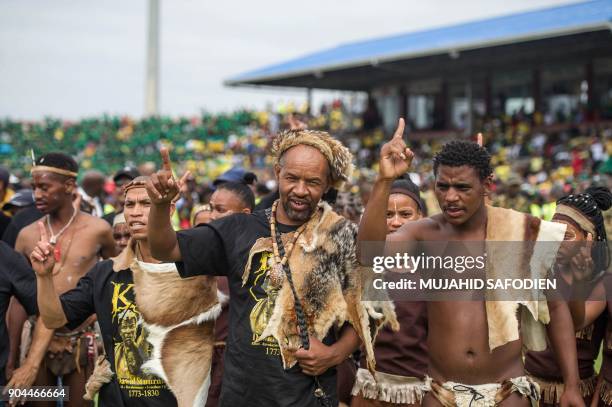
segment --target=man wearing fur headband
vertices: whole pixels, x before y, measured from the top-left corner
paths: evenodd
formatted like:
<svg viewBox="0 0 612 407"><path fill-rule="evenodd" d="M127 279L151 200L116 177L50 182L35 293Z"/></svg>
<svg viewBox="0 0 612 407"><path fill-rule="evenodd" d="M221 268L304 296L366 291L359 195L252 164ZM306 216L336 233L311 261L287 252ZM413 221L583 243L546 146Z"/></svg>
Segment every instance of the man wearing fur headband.
<svg viewBox="0 0 612 407"><path fill-rule="evenodd" d="M150 309L157 307L156 303L146 309L140 306L144 303L149 304L161 297L184 298L186 294L174 295L170 289L158 290L158 286L151 286L150 292L142 292L142 285L137 282L145 277L145 271L151 269L160 276L164 274L160 268L169 266L161 264L151 256L147 240L147 217L150 205L150 200L144 186L144 177L138 177L126 186L124 213L132 239L119 256L98 263L79 280L75 288L61 295L57 295L52 271L55 261L47 232L41 222L37 222L41 237L30 257L37 279L37 300L42 319L47 328L57 328L65 325L71 328L77 326L95 313L100 325L106 355L98 358L96 369L87 384L85 398L89 400L99 391L98 401L100 406L125 407L171 407L177 405L177 401L164 380L172 377L162 362L155 364L152 369L160 378L149 373L143 364L155 354L155 350L149 343L154 335L142 323L143 318L151 320ZM213 346L201 338L197 347ZM157 335L165 326L161 322L154 327ZM76 401L84 396L76 393L69 396ZM173 335L166 335L167 342L177 342ZM197 383L197 375L191 374L192 384ZM158 319L174 316L167 313ZM140 293L135 284L141 287ZM181 331L184 337L189 335ZM200 298L204 296L200 290ZM208 328L212 332L212 324Z"/></svg>
<svg viewBox="0 0 612 407"><path fill-rule="evenodd" d="M546 348L546 338L543 324L547 324L550 343L559 358L559 365L565 384L565 391L560 400L560 406L584 406L578 387L578 377L573 326L567 305L564 301L520 300L505 301L489 296L483 301L448 301L448 294L443 300L427 302L429 367L423 406L471 406L490 407L500 405L520 406L535 405L539 396L536 384L526 376L521 354L522 344L535 350ZM502 276L501 272L519 272L539 267L550 270L556 251L544 261L536 263L535 251L495 251L494 241L547 242L557 248L566 233L564 225L544 221L516 211L492 207L485 204L491 181L490 155L481 144L463 140L448 142L434 158L435 194L443 213L428 218L406 223L396 232L387 236L385 213L393 179L410 170L413 154L403 140L404 121L400 119L395 136L381 148L379 172L359 228L359 243L387 241L385 249L390 250L392 243L404 245L409 253L437 241L445 253L453 253L449 241L462 241L452 247L463 246L472 241L473 250L486 250L486 276ZM360 261L370 261L366 246L360 246ZM522 243L513 247L528 247ZM512 264L513 270L504 269Z"/></svg>
<svg viewBox="0 0 612 407"><path fill-rule="evenodd" d="M327 190L342 183L350 175L352 158L349 150L325 132L298 129L278 134L273 146L280 199L268 210L245 214L235 214L190 230L174 233L167 210L174 196L178 193L177 182L172 176L167 153L163 153L164 168L152 176L147 188L153 204L149 218L149 239L153 256L161 260L175 262L183 277L202 275L224 275L228 277L230 292L230 316L220 406L337 406L335 366L349 356L363 341L368 352L371 367L373 363L368 311L361 304L360 282L357 273L355 254L356 226L335 213L321 198ZM381 320L384 314L375 314Z"/></svg>

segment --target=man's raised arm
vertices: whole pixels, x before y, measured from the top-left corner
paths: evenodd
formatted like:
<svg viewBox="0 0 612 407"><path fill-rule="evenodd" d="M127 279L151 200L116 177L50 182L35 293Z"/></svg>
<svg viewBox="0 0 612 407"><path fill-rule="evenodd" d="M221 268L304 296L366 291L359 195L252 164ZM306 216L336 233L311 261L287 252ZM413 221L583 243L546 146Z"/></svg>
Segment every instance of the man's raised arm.
<svg viewBox="0 0 612 407"><path fill-rule="evenodd" d="M397 178L401 176L409 170L412 161L413 155L412 151L407 147L403 140L403 134L405 125L404 119L400 118L397 128L392 139L381 147L379 167L379 174L374 184L372 192L367 204L359 226L358 238L358 242L377 241L385 241L387 233L386 215L388 200L392 182Z"/></svg>
<svg viewBox="0 0 612 407"><path fill-rule="evenodd" d="M56 329L62 327L68 322L54 285L52 271L55 263L53 253L53 247L50 245L46 229L43 223L39 221L38 226L40 234L40 240L30 255L30 260L37 277L37 301L40 314L45 326L50 329Z"/></svg>
<svg viewBox="0 0 612 407"><path fill-rule="evenodd" d="M181 261L181 256L176 235L171 223L170 210L173 200L180 193L180 186L183 181L189 174L189 172L185 173L179 182L173 177L169 155L167 148L162 148L160 151L162 159L162 169L151 175L146 185L147 192L151 200L151 205L148 222L148 241L152 256L159 260L169 262L176 262Z"/></svg>

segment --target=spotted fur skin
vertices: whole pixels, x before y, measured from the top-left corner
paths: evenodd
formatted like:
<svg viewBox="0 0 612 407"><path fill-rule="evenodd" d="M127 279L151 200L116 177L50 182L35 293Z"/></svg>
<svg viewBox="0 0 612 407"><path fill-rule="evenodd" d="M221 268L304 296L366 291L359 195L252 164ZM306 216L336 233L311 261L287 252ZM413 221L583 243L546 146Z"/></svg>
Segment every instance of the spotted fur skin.
<svg viewBox="0 0 612 407"><path fill-rule="evenodd" d="M316 265L305 279L304 302L312 319L316 319L327 307L334 305L326 303L332 286L339 285L343 293L356 289L354 277L351 273L357 268L357 262L355 252L355 244L357 233L357 226L351 222L343 219L338 222L330 229L328 234L329 244L318 247L312 253L316 260Z"/></svg>
<svg viewBox="0 0 612 407"><path fill-rule="evenodd" d="M391 301L362 301L362 269L357 265L355 249L357 232L357 226L335 213L327 203L320 203L318 212L311 220L298 239L289 259L289 264L296 291L304 309L310 335L322 340L333 327L339 328L346 322L350 323L361 339L366 351L369 368L373 370L375 366L372 343L378 328L388 321L397 324ZM275 338L280 348L283 365L286 370L296 364L295 350L301 346L296 318L294 298L286 278L276 296L274 308L265 329L257 340L261 341L270 336ZM255 254L263 252L272 252L272 238L261 238L256 241L249 254L249 259L243 273L243 284L247 284L251 270L251 263ZM292 234L284 234L282 238L286 246Z"/></svg>
<svg viewBox="0 0 612 407"><path fill-rule="evenodd" d="M162 271L150 271L141 266L138 261L133 261L131 267L134 277L134 287L137 305L142 315L149 334L148 340L153 346L152 357L142 366L163 379L176 397L179 407L191 407L202 406L207 400L214 339L214 322L222 310L217 298L216 277L201 276L182 279L173 264L165 264L166 269Z"/></svg>

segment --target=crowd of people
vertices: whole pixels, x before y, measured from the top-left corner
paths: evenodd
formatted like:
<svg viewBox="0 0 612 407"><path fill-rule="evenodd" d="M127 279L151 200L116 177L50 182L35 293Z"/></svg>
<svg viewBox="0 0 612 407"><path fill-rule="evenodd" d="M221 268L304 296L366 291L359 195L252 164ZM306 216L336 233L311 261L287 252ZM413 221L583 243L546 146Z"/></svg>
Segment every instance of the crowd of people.
<svg viewBox="0 0 612 407"><path fill-rule="evenodd" d="M530 119L500 118L487 122L477 139L430 140L406 131L403 119L390 140L373 109L356 116L337 100L312 117L291 107L278 113L241 111L231 115L205 115L192 119L147 118L139 121L111 117L70 123L50 120L40 123L0 121L0 197L1 211L0 384L15 387L70 385L70 405L149 406L331 406L434 405L453 406L534 405L584 406L594 401L612 405L612 352L606 304L607 274L610 262L607 246L612 165L612 128L600 125L576 125L546 133ZM561 266L568 284L586 290L581 301L396 301L367 297L361 268L371 263L362 246L370 242L533 241L555 241L559 255L540 267L548 271ZM599 376L593 366L603 342L604 365ZM564 240L587 242L578 248L562 246ZM524 262L532 252L514 260Z"/></svg>
<svg viewBox="0 0 612 407"><path fill-rule="evenodd" d="M172 158L179 158L176 171L191 171L192 177L188 185L190 197L188 207L179 204L177 224L187 227L194 205L206 204L212 191L212 182L226 172L235 169L255 174L256 199L276 188L268 152L275 134L292 120L299 120L308 127L329 131L343 141L355 157L356 170L345 188L365 202L376 173L378 152L386 134L378 111L372 103L363 113L355 113L339 100L321 106L316 115L307 114L307 106L284 105L264 111L240 111L230 114L203 114L199 117L183 118L155 117L135 120L125 117L107 117L70 122L50 119L40 122L18 122L7 119L0 121L0 160L11 173L16 185L27 187L27 172L32 164L32 156L45 151L55 150L65 152L78 160L83 173L92 172L104 175L105 181L97 199L108 214L117 205L112 176L128 166L145 175L154 172L157 151L162 147L170 148ZM612 172L612 127L604 123L567 123L562 126L544 126L539 114L503 116L481 121L480 126L494 165L495 183L492 187L501 205L506 205L504 195L512 195L510 201L516 208L549 220L554 210L554 202L569 191L585 189L592 180L605 183ZM432 186L431 159L445 141L461 136L462 132L451 132L434 137L421 138L418 132L408 132L411 147L417 156L410 175L425 194L429 209L436 213L436 204L430 200Z"/></svg>

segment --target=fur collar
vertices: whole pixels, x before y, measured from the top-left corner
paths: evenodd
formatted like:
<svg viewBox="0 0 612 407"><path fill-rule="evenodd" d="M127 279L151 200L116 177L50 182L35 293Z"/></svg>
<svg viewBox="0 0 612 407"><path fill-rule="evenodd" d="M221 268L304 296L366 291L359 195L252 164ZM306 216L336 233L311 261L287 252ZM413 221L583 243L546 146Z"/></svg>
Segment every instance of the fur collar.
<svg viewBox="0 0 612 407"><path fill-rule="evenodd" d="M487 278L505 278L512 276L523 278L544 278L553 265L560 242L564 239L566 225L544 221L527 214L508 209L487 206L487 229L486 233L487 247ZM551 321L546 300L530 300L512 301L496 299L487 293L486 307L489 337L489 347L491 351L498 347L522 337L524 345L531 350L544 350L546 346L546 335L544 325ZM499 242L533 242L523 245L513 245L511 250ZM518 315L519 306L522 306Z"/></svg>
<svg viewBox="0 0 612 407"><path fill-rule="evenodd" d="M361 282L355 253L357 230L357 226L334 212L328 204L320 203L318 212L311 220L298 240L289 260L289 264L297 293L304 309L310 334L322 341L332 327L341 327L347 320L358 333L366 348L369 363L373 368L372 336L370 330L371 322L378 326L386 314L375 312L361 303ZM257 339L258 343L272 336L280 347L284 367L289 368L296 363L294 352L300 345L293 297L289 284L285 278L275 297L274 307L263 332ZM250 274L253 255L264 252L272 252L272 237L259 238L252 248L243 275L243 286L247 282ZM288 241L293 233L283 235L283 241Z"/></svg>

